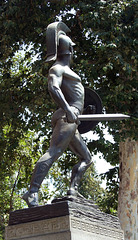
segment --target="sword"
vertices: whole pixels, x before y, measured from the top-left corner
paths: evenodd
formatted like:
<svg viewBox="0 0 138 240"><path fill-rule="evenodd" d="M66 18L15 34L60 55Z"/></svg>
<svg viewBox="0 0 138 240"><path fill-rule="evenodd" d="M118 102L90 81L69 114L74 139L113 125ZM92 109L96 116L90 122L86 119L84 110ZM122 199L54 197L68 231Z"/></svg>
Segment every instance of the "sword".
<svg viewBox="0 0 138 240"><path fill-rule="evenodd" d="M78 127L78 129L80 133L81 134L85 133L91 130L96 126L98 122L107 121L113 121L117 120L120 121L126 119L128 119L130 116L119 113L107 114L102 114L103 107L102 106L102 102L99 96L96 92L91 89L87 88L85 88L85 94L84 105L84 109L83 114L78 116L78 121L79 119L81 123L80 124ZM96 112L91 112L91 107L94 106L96 110Z"/></svg>
<svg viewBox="0 0 138 240"><path fill-rule="evenodd" d="M85 114L83 115L78 115L78 119L81 121L107 121L118 120L122 120L127 119L131 116L123 114Z"/></svg>

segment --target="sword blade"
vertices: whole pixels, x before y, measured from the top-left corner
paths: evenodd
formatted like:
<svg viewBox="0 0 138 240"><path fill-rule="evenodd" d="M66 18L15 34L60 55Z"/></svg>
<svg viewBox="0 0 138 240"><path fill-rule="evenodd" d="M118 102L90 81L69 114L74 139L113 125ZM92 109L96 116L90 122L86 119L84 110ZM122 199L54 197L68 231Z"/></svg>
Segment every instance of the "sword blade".
<svg viewBox="0 0 138 240"><path fill-rule="evenodd" d="M78 119L81 121L105 121L118 120L122 120L127 119L131 116L123 114L87 114L85 115L78 115Z"/></svg>

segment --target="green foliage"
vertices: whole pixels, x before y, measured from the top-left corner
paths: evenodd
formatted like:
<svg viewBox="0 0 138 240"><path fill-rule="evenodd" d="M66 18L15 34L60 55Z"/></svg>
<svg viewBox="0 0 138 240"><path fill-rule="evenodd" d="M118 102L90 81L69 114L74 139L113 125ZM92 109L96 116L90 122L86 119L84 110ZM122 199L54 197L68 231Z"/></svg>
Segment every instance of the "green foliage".
<svg viewBox="0 0 138 240"><path fill-rule="evenodd" d="M71 171L73 166L78 162L78 158L73 154L72 153L71 151L67 150L58 160L58 162L54 163L54 164L51 169L49 173L55 189L54 190L55 194L53 195L56 197L60 197L65 195L67 191L67 188L69 188L69 186L71 175Z"/></svg>
<svg viewBox="0 0 138 240"><path fill-rule="evenodd" d="M99 196L99 200L98 204L99 206L104 212L109 213L115 215L117 215L118 200L119 182L118 171L118 167L115 167L111 169L110 170L103 174L101 174L101 179L103 179L107 181L106 188L102 195Z"/></svg>
<svg viewBox="0 0 138 240"><path fill-rule="evenodd" d="M81 181L80 187L79 190L82 195L86 198L92 200L98 204L99 202L99 197L102 196L102 195L104 191L105 190L100 187L101 181L100 182L98 175L97 177L96 171L93 163L91 166L86 172L82 180Z"/></svg>
<svg viewBox="0 0 138 240"><path fill-rule="evenodd" d="M93 165L84 177L80 190L85 196L96 200L103 210L114 214L117 208L117 199L118 185L116 165L118 164L118 151L119 141L128 137L135 139L137 138L137 119L138 113L137 102L138 102L136 69L137 67L137 43L136 0L124 0L120 1L116 0L98 1L93 0L83 1L78 0L60 1L30 0L26 1L16 0L1 0L0 7L0 116L0 169L1 177L0 186L1 190L0 197L0 232L4 227L3 222L6 223L8 214L11 210L21 208L25 206L20 197L28 186L30 180L30 176L35 163L41 154L45 152L49 145L51 130L50 117L56 106L51 101L47 87L47 78L49 66L45 64L46 56L46 46L45 42L46 28L48 24L60 18L68 25L71 30L72 39L76 44L73 68L81 77L84 85L92 88L96 90L102 98L104 109L107 113L119 112L128 114L131 116L130 120L118 122L106 122L101 126L97 126L94 131L98 134L100 140L89 142L88 146L93 154L101 152L106 160L115 166L115 171L110 174L106 174L108 182L106 191L101 190ZM42 187L44 191L40 191L40 197L43 203L54 195L55 196L63 195L69 183L70 173L73 165L79 160L68 151L53 166L50 171L49 176L53 181L55 189L50 192L48 189L49 181ZM108 126L108 131L114 136L114 144L104 139L103 129ZM43 137L43 145L39 144ZM91 189L88 196L87 189ZM19 49L23 51L20 55Z"/></svg>
<svg viewBox="0 0 138 240"><path fill-rule="evenodd" d="M14 147L13 147L11 141L9 133L10 133L11 129L12 128L6 127L5 126L4 133L4 138L7 142L6 146L3 150L3 156L1 156L0 167L1 176L0 187L1 190L0 195L0 215L2 219L3 224L8 222L8 214L13 210L15 210L21 208L25 206L22 200L21 199L22 193L23 195L24 188L27 188L30 181L30 176L34 167L34 165L36 161L40 155L40 154L37 150L37 154L34 149L39 147L38 142L36 138L34 133L28 131L28 134L21 138L18 142L18 146Z"/></svg>
<svg viewBox="0 0 138 240"><path fill-rule="evenodd" d="M138 114L137 109L137 102L138 98L137 89L137 85L136 66L137 62L136 21L136 1L93 1L85 3L84 1L78 1L76 8L77 14L76 13L77 18L70 19L71 23L74 19L73 30L75 31L71 34L75 34L77 28L77 40L79 43L77 49L78 58L76 58L76 62L82 61L81 71L84 75L84 81L87 79L89 86L97 89L102 99L106 112L110 113L113 112L120 112L129 114L131 117L130 121L125 122L125 131L122 131L122 137L128 137L137 138L136 130L137 126L137 119ZM112 122L108 124L111 134L116 134L113 129L122 129L122 123L116 123Z"/></svg>
<svg viewBox="0 0 138 240"><path fill-rule="evenodd" d="M118 141L111 142L111 141L105 139L104 131L107 125L105 123L105 126L101 125L98 125L93 132L97 134L98 139L96 140L91 141L88 143L88 147L92 153L97 154L97 152L101 152L104 158L108 162L112 165L115 166L117 163L118 165L118 157L119 145ZM117 131L116 134L118 133Z"/></svg>

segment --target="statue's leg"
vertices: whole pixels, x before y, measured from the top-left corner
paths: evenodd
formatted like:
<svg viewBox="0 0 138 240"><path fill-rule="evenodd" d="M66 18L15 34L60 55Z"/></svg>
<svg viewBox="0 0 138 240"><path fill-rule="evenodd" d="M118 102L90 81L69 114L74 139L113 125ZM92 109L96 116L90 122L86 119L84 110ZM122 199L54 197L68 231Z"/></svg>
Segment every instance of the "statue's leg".
<svg viewBox="0 0 138 240"><path fill-rule="evenodd" d="M78 187L80 183L80 181L83 175L91 164L92 162L92 158L90 153L87 147L77 129L76 132L69 145L69 148L79 157L80 161L73 167L72 172L70 187L70 190L68 191L68 195L79 195L78 191Z"/></svg>
<svg viewBox="0 0 138 240"><path fill-rule="evenodd" d="M39 160L36 164L32 177L30 186L29 190L23 197L23 198L27 203L29 207L38 205L38 199L37 201L38 196L37 194L42 182L47 174L54 161L56 161L59 156L63 153L69 144L76 130L77 126L75 123L68 123L63 121L65 120L61 119L58 119L54 128L51 141L50 144L50 146L48 150Z"/></svg>

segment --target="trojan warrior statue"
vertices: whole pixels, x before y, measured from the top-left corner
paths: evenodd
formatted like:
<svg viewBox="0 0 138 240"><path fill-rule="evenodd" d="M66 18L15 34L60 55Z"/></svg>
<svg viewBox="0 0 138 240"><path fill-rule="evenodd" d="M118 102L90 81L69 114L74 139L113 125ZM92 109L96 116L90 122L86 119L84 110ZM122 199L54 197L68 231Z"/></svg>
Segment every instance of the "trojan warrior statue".
<svg viewBox="0 0 138 240"><path fill-rule="evenodd" d="M118 114L101 114L102 110L102 105L99 96L93 91L89 89L86 89L82 86L80 77L75 72L71 70L70 65L73 55L73 46L75 45L70 38L66 34L71 31L63 22L56 22L49 25L46 32L47 44L47 62L54 61L54 63L49 71L48 78L48 88L52 98L58 106L58 108L52 117L52 122L53 132L49 148L44 155L40 158L36 164L32 177L29 190L23 196L23 198L27 203L30 208L38 205L38 192L42 182L44 179L53 163L60 157L68 146L79 158L81 160L73 167L70 185L67 195L77 197L81 195L78 192L78 186L83 175L92 162L91 155L80 134L91 130L97 123L97 121L108 120L121 120L129 117L128 115ZM80 125L79 119L83 121ZM80 115L84 113L88 115ZM84 99L84 94L85 96L85 102Z"/></svg>
<svg viewBox="0 0 138 240"><path fill-rule="evenodd" d="M58 159L68 146L79 158L81 160L73 167L72 172L70 187L67 193L68 195L79 196L78 189L79 184L81 179L87 168L91 165L92 161L91 155L87 147L83 141L78 129L79 122L78 117L83 112L84 104L84 88L82 85L80 77L73 71L71 70L70 65L72 59L73 53L73 46L75 45L70 38L66 35L70 30L64 23L60 22L56 22L51 24L47 27L46 37L47 35L47 62L55 61L49 71L48 78L48 88L51 96L58 106L58 108L55 112L52 117L52 122L53 132L49 148L44 155L40 158L36 164L32 177L29 190L23 196L23 198L27 203L29 207L38 206L38 191L44 179L53 163ZM94 107L92 111L95 111Z"/></svg>

